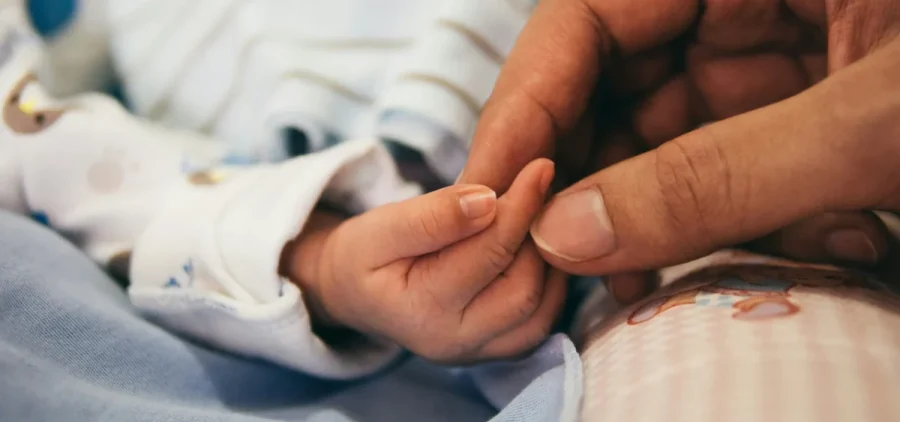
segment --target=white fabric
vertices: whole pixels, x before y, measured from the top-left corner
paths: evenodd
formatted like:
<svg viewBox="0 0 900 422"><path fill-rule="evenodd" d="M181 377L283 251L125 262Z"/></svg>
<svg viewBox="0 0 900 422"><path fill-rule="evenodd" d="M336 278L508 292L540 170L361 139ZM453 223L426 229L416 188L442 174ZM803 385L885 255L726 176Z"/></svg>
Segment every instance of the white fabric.
<svg viewBox="0 0 900 422"><path fill-rule="evenodd" d="M361 349L338 354L314 336L298 288L277 276L278 260L283 246L300 231L304 221L318 201L320 192L337 176L337 182L330 185L342 188L343 171L352 169L353 174L385 153L375 142L349 142L321 153L298 158L277 166L258 166L216 189L200 186L189 187L170 199L136 244L130 293L133 302L168 327L184 332L226 350L265 358L271 361L318 375L341 378L357 376L378 368L397 354L397 348L385 344L360 345ZM362 190L381 201L401 198L419 192L390 189L391 180L399 181L395 173L371 175L388 182L379 186L365 186ZM366 201L372 196L358 196L356 207L367 208L377 204Z"/></svg>
<svg viewBox="0 0 900 422"><path fill-rule="evenodd" d="M171 125L209 132L228 141L235 154L262 160L284 159L281 132L285 128L296 128L306 134L314 151L326 147L326 134L335 133L339 138L388 137L421 151L430 165L446 182L452 182L461 170L477 119L500 69L532 7L531 0L193 0L118 0L108 3L113 56L137 112Z"/></svg>
<svg viewBox="0 0 900 422"><path fill-rule="evenodd" d="M278 277L278 262L285 243L297 235L322 194L356 212L419 194L419 188L402 181L379 141L350 142L327 151L279 164L237 168L215 166L224 154L220 144L192 134L166 130L134 118L111 99L98 95L86 95L63 101L51 97L31 75L40 59L40 46L25 22L20 1L0 6L0 94L3 98L0 129L0 205L7 209L38 216L100 263L131 253L130 294L135 306L168 327L232 352L265 359L322 377L347 378L367 374L380 368L397 354L397 347L372 341L369 346L347 352L331 349L313 334L300 290Z"/></svg>

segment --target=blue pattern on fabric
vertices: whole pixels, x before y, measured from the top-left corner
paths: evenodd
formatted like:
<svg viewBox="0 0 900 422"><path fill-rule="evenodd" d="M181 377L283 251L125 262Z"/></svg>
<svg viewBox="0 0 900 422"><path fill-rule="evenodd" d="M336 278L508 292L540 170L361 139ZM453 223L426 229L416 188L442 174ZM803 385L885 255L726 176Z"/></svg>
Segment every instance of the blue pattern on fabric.
<svg viewBox="0 0 900 422"><path fill-rule="evenodd" d="M44 37L51 38L64 30L73 19L77 12L77 0L27 0L27 7L32 23L38 33Z"/></svg>

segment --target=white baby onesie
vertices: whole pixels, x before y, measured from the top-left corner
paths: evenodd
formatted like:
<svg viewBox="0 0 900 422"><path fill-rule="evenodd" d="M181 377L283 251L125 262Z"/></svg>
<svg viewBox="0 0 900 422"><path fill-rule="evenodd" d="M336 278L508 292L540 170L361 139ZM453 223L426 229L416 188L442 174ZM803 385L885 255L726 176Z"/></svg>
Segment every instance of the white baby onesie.
<svg viewBox="0 0 900 422"><path fill-rule="evenodd" d="M372 340L368 346L348 352L332 349L314 334L299 289L279 276L278 263L284 244L299 233L311 211L324 194L355 212L420 194L420 189L401 180L388 153L375 141L349 142L326 151L278 164L240 168L215 166L224 154L220 144L194 135L162 129L131 116L116 101L101 95L85 95L62 101L49 95L33 75L43 48L27 22L22 1L0 3L0 96L3 100L0 127L0 207L34 217L65 236L102 265L130 262L130 297L139 310L166 327L231 352L264 359L321 377L347 378L365 375L383 366L397 354L397 347Z"/></svg>
<svg viewBox="0 0 900 422"><path fill-rule="evenodd" d="M396 141L421 152L427 164L447 183L453 182L464 165L477 120L505 60L529 14L535 0L118 0L108 2L112 57L135 112L171 126L200 130L227 141L234 154L245 159L276 161L290 155L284 148L283 131L290 128L304 133L312 152L328 147L331 139L377 137Z"/></svg>

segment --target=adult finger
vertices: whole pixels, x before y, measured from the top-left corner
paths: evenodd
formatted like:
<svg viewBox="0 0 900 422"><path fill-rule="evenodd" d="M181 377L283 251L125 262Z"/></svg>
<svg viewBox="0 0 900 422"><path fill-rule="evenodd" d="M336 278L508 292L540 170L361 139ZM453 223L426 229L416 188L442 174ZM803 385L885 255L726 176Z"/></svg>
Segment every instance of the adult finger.
<svg viewBox="0 0 900 422"><path fill-rule="evenodd" d="M488 227L495 219L497 208L497 197L494 191L484 186L476 185L456 185L405 201L395 203L377 208L353 220L360 238L380 243L383 247L367 249L370 256L362 257L364 262L374 268L399 259L423 255L437 250L478 233Z"/></svg>
<svg viewBox="0 0 900 422"><path fill-rule="evenodd" d="M603 64L615 49L627 54L665 43L687 29L698 13L698 1L655 0L650 4L625 0L547 0L539 3L525 27L499 76L491 97L485 107L475 134L469 160L460 178L461 182L486 184L501 193L511 184L519 170L536 157L552 155L554 142L569 133L583 113L596 84Z"/></svg>
<svg viewBox="0 0 900 422"><path fill-rule="evenodd" d="M810 75L800 60L795 56L778 52L768 52L746 53L738 55L723 53L701 46L690 48L687 57L687 68L691 94L693 106L699 108L692 113L697 117L702 117L705 112L711 120L725 119L784 99L797 94L811 85Z"/></svg>
<svg viewBox="0 0 900 422"><path fill-rule="evenodd" d="M593 101L586 111L584 115L564 141L559 143L553 158L560 171L557 177L562 182L568 181L563 188L583 177L583 174L576 179L572 179L580 172L585 174L591 156L591 152L595 147L595 138L598 131L602 126L599 117L600 110L597 101ZM559 188L556 192L563 190Z"/></svg>
<svg viewBox="0 0 900 422"><path fill-rule="evenodd" d="M506 194L497 201L497 215L493 224L481 233L417 260L409 270L409 285L424 288L447 309L462 310L474 297L511 264L527 235L529 228L545 201L545 194L553 177L553 163L545 158L534 162L525 168Z"/></svg>
<svg viewBox="0 0 900 422"><path fill-rule="evenodd" d="M739 55L717 53L701 46L691 47L688 55L687 72L673 77L647 96L635 107L631 119L635 130L649 146L655 147L685 133L703 123L728 118L782 100L798 93L810 86L810 77L800 60L778 53L747 53ZM771 75L779 75L776 79Z"/></svg>
<svg viewBox="0 0 900 422"><path fill-rule="evenodd" d="M826 80L802 94L776 104L708 126L675 139L657 149L594 174L558 196L549 204L531 231L545 258L554 266L576 274L604 274L674 264L703 255L719 247L747 241L823 211L855 210L879 205L897 189L896 164L900 159L896 146L898 106L895 69L900 65L900 40Z"/></svg>
<svg viewBox="0 0 900 422"><path fill-rule="evenodd" d="M614 96L620 98L632 98L655 90L664 82L673 76L680 67L676 60L676 55L681 53L680 49L669 46L659 48L638 54L633 56L623 57L621 61L612 62L608 68L608 77L606 81L609 85L609 89Z"/></svg>
<svg viewBox="0 0 900 422"><path fill-rule="evenodd" d="M633 272L609 275L605 278L605 286L618 304L622 305L630 305L652 293L658 285L658 279L656 271L638 271ZM613 131L607 138L607 142L602 145L596 159L594 169L602 169L637 155L637 135L621 130Z"/></svg>
<svg viewBox="0 0 900 422"><path fill-rule="evenodd" d="M871 267L880 262L887 255L889 244L889 234L883 222L873 212L829 212L792 224L777 232L752 242L748 246L752 249L771 254L784 256L804 261L841 263L845 265Z"/></svg>
<svg viewBox="0 0 900 422"><path fill-rule="evenodd" d="M653 292L659 285L659 278L656 271L639 271L633 272L607 275L605 282L606 288L619 305L630 305L644 298Z"/></svg>

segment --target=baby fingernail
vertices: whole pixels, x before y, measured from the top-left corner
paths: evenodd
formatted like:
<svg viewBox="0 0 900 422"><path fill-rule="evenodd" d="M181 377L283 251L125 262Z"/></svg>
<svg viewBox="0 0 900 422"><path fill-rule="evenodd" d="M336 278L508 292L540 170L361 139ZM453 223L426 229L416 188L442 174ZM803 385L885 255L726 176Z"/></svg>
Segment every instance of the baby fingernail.
<svg viewBox="0 0 900 422"><path fill-rule="evenodd" d="M570 261L577 262L601 257L613 252L616 247L615 234L601 192L595 188L591 188L557 197L551 201L532 227L532 236L537 246L554 255Z"/></svg>
<svg viewBox="0 0 900 422"><path fill-rule="evenodd" d="M833 258L844 261L873 264L879 262L879 254L872 241L864 231L853 229L841 229L833 232L827 236L825 246L826 250Z"/></svg>
<svg viewBox="0 0 900 422"><path fill-rule="evenodd" d="M487 188L483 188L476 191L469 192L460 197L459 201L462 212L468 219L476 219L489 214L495 209L496 205L497 197L495 192Z"/></svg>

